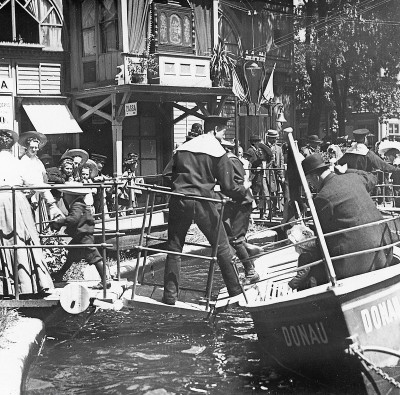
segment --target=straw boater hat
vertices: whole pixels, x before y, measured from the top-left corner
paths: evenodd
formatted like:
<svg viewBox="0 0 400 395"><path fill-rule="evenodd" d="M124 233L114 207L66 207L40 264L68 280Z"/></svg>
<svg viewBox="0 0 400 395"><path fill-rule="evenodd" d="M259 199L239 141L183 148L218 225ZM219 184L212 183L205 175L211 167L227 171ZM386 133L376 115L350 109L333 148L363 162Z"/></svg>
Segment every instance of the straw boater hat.
<svg viewBox="0 0 400 395"><path fill-rule="evenodd" d="M90 171L90 178L93 178L97 176L98 174L98 169L96 164L92 159L88 159L84 165L85 167L89 167Z"/></svg>
<svg viewBox="0 0 400 395"><path fill-rule="evenodd" d="M85 164L89 157L88 153L85 150L76 148L77 149L71 149L67 150L66 154L71 157L73 158L77 156L79 156L81 159L80 165L83 166L81 165Z"/></svg>
<svg viewBox="0 0 400 395"><path fill-rule="evenodd" d="M28 140L31 139L37 139L39 142L39 149L43 148L47 143L47 138L44 134L34 131L27 131L29 132L22 133L19 138L19 144L27 148L28 148Z"/></svg>
<svg viewBox="0 0 400 395"><path fill-rule="evenodd" d="M267 137L273 138L277 138L279 134L277 130L269 129L267 132Z"/></svg>
<svg viewBox="0 0 400 395"><path fill-rule="evenodd" d="M13 139L13 145L17 143L19 139L19 135L17 133L10 129L0 129L0 134L6 133L7 134Z"/></svg>

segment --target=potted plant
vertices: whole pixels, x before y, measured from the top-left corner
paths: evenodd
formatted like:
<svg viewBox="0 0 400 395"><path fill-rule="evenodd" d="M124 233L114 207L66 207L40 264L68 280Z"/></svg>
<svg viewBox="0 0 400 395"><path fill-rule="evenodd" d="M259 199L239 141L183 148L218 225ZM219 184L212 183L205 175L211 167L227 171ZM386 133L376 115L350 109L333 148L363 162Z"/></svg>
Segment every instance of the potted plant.
<svg viewBox="0 0 400 395"><path fill-rule="evenodd" d="M142 54L128 57L128 71L130 78L131 83L140 83L145 84L148 82L148 78L153 78L158 75L158 63L156 58L154 54L149 54L145 50Z"/></svg>
<svg viewBox="0 0 400 395"><path fill-rule="evenodd" d="M231 74L235 63L232 54L226 50L223 41L220 40L217 45L213 48L212 53L210 64L210 72L213 83L213 86L225 86L230 84L231 78Z"/></svg>

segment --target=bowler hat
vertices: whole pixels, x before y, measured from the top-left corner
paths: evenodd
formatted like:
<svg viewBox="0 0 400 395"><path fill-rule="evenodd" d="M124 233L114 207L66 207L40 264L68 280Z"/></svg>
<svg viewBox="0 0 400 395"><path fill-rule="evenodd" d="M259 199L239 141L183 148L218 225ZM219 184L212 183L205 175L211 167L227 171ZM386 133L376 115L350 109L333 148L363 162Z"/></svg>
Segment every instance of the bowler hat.
<svg viewBox="0 0 400 395"><path fill-rule="evenodd" d="M318 135L311 135L309 136L308 136L307 140L310 142L318 143L318 144L322 143L322 139L321 141Z"/></svg>
<svg viewBox="0 0 400 395"><path fill-rule="evenodd" d="M39 149L43 148L47 143L47 137L43 134L36 131L29 131L21 134L19 138L19 144L25 147L28 147L28 140L31 139L35 139L39 141Z"/></svg>
<svg viewBox="0 0 400 395"><path fill-rule="evenodd" d="M277 130L269 129L267 132L267 137L273 138L277 138L279 134Z"/></svg>
<svg viewBox="0 0 400 395"><path fill-rule="evenodd" d="M304 172L306 175L311 173L318 169L323 168L327 168L330 166L329 165L325 163L322 157L319 153L315 153L306 157L302 162L302 165Z"/></svg>
<svg viewBox="0 0 400 395"><path fill-rule="evenodd" d="M13 139L13 144L15 144L19 139L19 135L15 132L13 130L7 129L0 129L0 134L6 134Z"/></svg>
<svg viewBox="0 0 400 395"><path fill-rule="evenodd" d="M206 132L208 132L213 129L217 126L226 126L228 122L231 118L221 116L217 115L210 115L205 118L204 124L204 128Z"/></svg>
<svg viewBox="0 0 400 395"><path fill-rule="evenodd" d="M252 134L249 139L251 143L253 140L254 142L259 141L261 141L261 138L256 134Z"/></svg>

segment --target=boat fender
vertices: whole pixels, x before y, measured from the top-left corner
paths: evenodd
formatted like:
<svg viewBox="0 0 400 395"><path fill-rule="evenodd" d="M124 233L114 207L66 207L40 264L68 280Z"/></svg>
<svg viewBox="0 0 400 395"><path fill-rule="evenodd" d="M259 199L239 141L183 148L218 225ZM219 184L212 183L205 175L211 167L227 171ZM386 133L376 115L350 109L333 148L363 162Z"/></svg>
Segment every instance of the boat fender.
<svg viewBox="0 0 400 395"><path fill-rule="evenodd" d="M89 291L86 287L80 284L74 283L70 283L63 288L60 295L60 303L63 309L67 312L71 314L79 314L83 312L88 308L90 304L90 300Z"/></svg>

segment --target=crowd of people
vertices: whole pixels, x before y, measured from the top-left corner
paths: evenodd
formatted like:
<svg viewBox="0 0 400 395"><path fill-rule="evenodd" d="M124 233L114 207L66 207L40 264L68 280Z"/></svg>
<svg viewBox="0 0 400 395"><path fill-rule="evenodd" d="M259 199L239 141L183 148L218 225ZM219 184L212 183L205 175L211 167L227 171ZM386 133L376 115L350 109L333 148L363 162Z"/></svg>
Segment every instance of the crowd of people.
<svg viewBox="0 0 400 395"><path fill-rule="evenodd" d="M41 296L53 287L53 280L59 281L73 262L83 257L98 270L101 278L103 277L103 259L96 248L83 246L82 249L69 249L67 261L58 273L50 273L45 263L42 249L37 247L41 244L38 229L39 218L47 220L53 230L57 230L64 226L68 235L72 237L72 244L93 244L94 222L93 214L111 211L116 208L106 204L116 201L112 194L117 194L120 216L133 212L138 203L135 191L127 187L134 182L144 182L135 176L139 156L131 152L124 161L124 173L119 183L107 186L104 194L100 193L99 183L113 180L102 171L107 157L99 154L90 155L83 149L68 149L61 157L57 166L53 166L51 155L45 154L39 157L38 153L47 143L47 136L35 131L26 132L19 135L12 130L0 129L0 206L3 213L0 220L0 244L5 247L0 255L0 296L10 297L19 294ZM24 152L19 159L11 152L18 145ZM65 184L65 188L51 188L52 184ZM27 247L17 249L15 254L12 248L14 244ZM85 186L96 183L91 187Z"/></svg>
<svg viewBox="0 0 400 395"><path fill-rule="evenodd" d="M288 155L287 145L277 145L278 131L269 129L264 142L259 135L250 135L250 147L246 152L235 140L226 140L225 135L228 119L220 116L210 116L205 119L203 131L201 124L194 124L185 142L176 149L163 174L167 183L177 194L170 197L167 249L171 252L167 257L164 280L164 302L173 305L178 298L180 279L180 257L190 225L195 222L214 248L229 295L234 298L242 293L242 284L232 263L236 258L242 262L245 275L244 284L251 284L260 280L252 258L260 253L260 248L247 242L246 237L252 212L257 208L261 217L265 217L268 208L270 215L279 212L290 197L285 173ZM6 188L0 192L0 203L7 214L1 220L1 243L11 246L15 241L26 244L27 248L17 250L19 284L18 292L33 294L44 292L52 286L52 279L43 259L41 249L28 247L40 243L35 221L41 201L54 230L64 226L75 244L93 244L94 220L93 215L111 211L110 205L105 209L109 195L116 195L121 215L133 212L138 203L136 193L128 186L142 181L136 174L138 155L131 152L124 161L123 182L102 188L107 193L99 193L98 184L113 180L102 171L107 157L99 154L89 155L84 149L68 149L60 158L58 166L54 166L49 155L38 156L38 151L46 145L47 138L39 132L27 132L19 136L11 130L0 130L0 160L4 164L0 169L0 187L35 186L36 189L12 191ZM353 131L354 141L349 145L340 141L335 144L325 144L315 135L311 135L299 151L304 156L303 167L310 185L317 194L315 200L323 229L328 232L341 229L351 223L349 212L357 212L354 223L367 223L382 217L369 195L378 182L374 170L390 172L393 178L400 174L400 169L394 161L400 157L400 148L384 140L376 146L377 154L366 146L367 129ZM390 251L384 250L379 256L375 254L371 262L365 254L365 265L352 264L351 271L344 259L335 264L340 278L386 266L391 258ZM17 293L14 281L14 255L10 247L1 256L1 269L2 278L0 294L11 295ZM85 247L78 253L70 253L66 263L53 278L60 280L74 261L80 257L85 257L103 277L103 259L96 249ZM355 243L346 243L352 238L364 238L371 245L382 243L383 239L375 240L376 232L367 232L362 230L342 239L337 237L327 245L334 256L336 247L349 245L352 253ZM327 280L325 271L306 270L307 284L318 284ZM215 198L229 196L222 218L215 202L200 200L195 198ZM301 261L306 263L319 255L319 248L311 243ZM10 151L17 142L26 149L19 161ZM12 215L13 193L15 193L17 211L16 220ZM53 190L49 184L65 184L65 188ZM345 225L340 224L342 212ZM15 226L17 237L12 237ZM297 280L291 284L305 283Z"/></svg>
<svg viewBox="0 0 400 395"><path fill-rule="evenodd" d="M252 211L258 208L262 218L268 208L271 214L276 214L290 198L285 174L289 149L285 143L281 146L277 144L278 131L269 129L264 142L259 135L250 135L250 148L246 152L237 142L224 139L227 119L220 117L207 117L204 132L196 126L196 131L189 133L187 141L177 148L164 173L173 191L186 195L172 197L170 203L170 219L168 233L168 250L174 253L168 255L165 270L163 303L174 305L179 295L181 253L189 227L193 222L197 224L212 246L217 249L218 262L231 300L240 296L242 290L237 277L232 269L233 251L243 264L246 284L257 282L260 278L254 267L253 256L261 252L245 241ZM391 155L398 158L400 154L380 146L379 154L372 151L366 145L367 129L353 131L354 140L350 144L342 138L333 144L321 141L317 135L311 135L300 148L303 168L310 186L315 193L315 206L324 233L333 232L381 220L382 216L371 196L376 187L378 179L374 171L391 172L392 176L400 173L400 168L387 162ZM326 240L330 254L335 256L388 245L386 249L343 258L335 261L334 266L338 280L386 267L392 264L392 247L393 237L387 224L377 224L330 237ZM296 290L327 283L329 279L322 264L300 270L288 285ZM299 254L299 267L323 258L318 244L314 240L295 247ZM199 201L195 197L214 197L217 191L232 199L225 206L222 219L223 227L217 228L220 214L214 203ZM309 227L297 232L295 226L289 233L289 239L295 242L303 242L315 234ZM209 231L219 228L219 233Z"/></svg>

